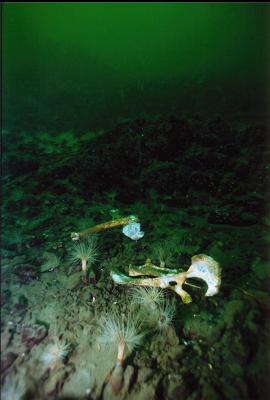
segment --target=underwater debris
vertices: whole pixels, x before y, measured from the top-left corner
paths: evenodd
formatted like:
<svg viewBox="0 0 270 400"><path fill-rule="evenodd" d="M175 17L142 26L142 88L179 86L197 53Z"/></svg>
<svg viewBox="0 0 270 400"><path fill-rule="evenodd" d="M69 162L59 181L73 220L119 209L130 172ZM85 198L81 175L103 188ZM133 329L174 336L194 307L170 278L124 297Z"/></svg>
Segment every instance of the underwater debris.
<svg viewBox="0 0 270 400"><path fill-rule="evenodd" d="M76 232L72 232L71 235L71 240L76 241L83 237L87 236L88 234L95 233L105 230L110 229L115 227L119 227L125 225L138 222L138 217L134 215L131 215L127 217L123 217L116 219L100 224L94 226L78 233Z"/></svg>
<svg viewBox="0 0 270 400"><path fill-rule="evenodd" d="M182 288L182 286L188 278L198 278L204 280L207 284L208 288L205 296L212 296L218 293L221 282L221 269L219 263L209 256L202 254L192 256L192 264L186 272L179 272L175 270L159 267L151 263L151 260L148 259L144 265L137 267L129 266L129 277L121 272L111 271L111 276L114 281L119 284L129 284L143 286L157 287L165 289L166 288L174 291L180 296L185 304L190 303L192 300L191 296ZM138 276L155 276L152 278L150 277L144 278Z"/></svg>

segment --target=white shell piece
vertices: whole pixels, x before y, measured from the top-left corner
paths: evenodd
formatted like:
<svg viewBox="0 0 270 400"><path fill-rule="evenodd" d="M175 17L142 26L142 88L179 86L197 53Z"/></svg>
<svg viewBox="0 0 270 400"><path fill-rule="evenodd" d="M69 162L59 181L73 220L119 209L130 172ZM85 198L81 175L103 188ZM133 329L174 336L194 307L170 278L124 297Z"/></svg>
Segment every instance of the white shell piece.
<svg viewBox="0 0 270 400"><path fill-rule="evenodd" d="M140 227L140 223L134 222L132 222L124 226L122 230L123 234L133 240L137 240L141 239L144 235L144 232L140 230L141 226Z"/></svg>

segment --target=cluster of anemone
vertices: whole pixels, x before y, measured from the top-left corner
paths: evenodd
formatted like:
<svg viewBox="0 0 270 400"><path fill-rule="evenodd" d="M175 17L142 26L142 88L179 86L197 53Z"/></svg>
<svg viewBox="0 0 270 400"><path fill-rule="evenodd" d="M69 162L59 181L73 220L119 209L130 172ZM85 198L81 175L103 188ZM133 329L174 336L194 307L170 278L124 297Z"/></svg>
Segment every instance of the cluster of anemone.
<svg viewBox="0 0 270 400"><path fill-rule="evenodd" d="M167 330L170 325L172 324L175 313L175 307L173 303L165 296L163 291L159 288L151 287L137 287L130 289L129 294L131 302L140 306L140 314L142 319L153 329L161 333Z"/></svg>
<svg viewBox="0 0 270 400"><path fill-rule="evenodd" d="M100 328L101 332L97 340L101 344L113 346L117 349L117 357L115 365L109 375L108 381L113 393L118 394L123 385L123 366L127 353L126 349L130 352L141 344L145 335L151 331L155 331L159 333L165 333L171 326L175 313L175 308L172 302L166 297L161 289L150 287L135 287L130 290L129 295L130 305L135 306L135 310L127 312L127 314L113 311L101 315L100 320Z"/></svg>

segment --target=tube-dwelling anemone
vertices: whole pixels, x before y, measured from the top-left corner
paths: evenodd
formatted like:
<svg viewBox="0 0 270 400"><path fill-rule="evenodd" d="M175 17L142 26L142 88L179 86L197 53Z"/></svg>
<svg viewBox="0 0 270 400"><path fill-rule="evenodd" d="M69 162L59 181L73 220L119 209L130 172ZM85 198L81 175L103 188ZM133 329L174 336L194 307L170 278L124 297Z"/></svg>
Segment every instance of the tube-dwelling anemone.
<svg viewBox="0 0 270 400"><path fill-rule="evenodd" d="M173 321L175 314L175 307L169 300L165 300L163 303L158 306L157 313L157 330L161 333L167 330L171 325Z"/></svg>
<svg viewBox="0 0 270 400"><path fill-rule="evenodd" d="M82 270L85 275L87 272L87 267L89 267L97 260L99 252L98 253L97 239L95 236L91 235L86 239L84 239L74 243L72 248L71 250L70 259L71 263L75 263L76 262L81 261Z"/></svg>
<svg viewBox="0 0 270 400"><path fill-rule="evenodd" d="M158 306L158 305L162 303L164 299L164 293L162 289L154 287L135 287L130 289L129 294L131 302L145 307L146 308L150 308L148 309L155 310Z"/></svg>
<svg viewBox="0 0 270 400"><path fill-rule="evenodd" d="M135 348L140 345L145 333L140 331L140 320L130 313L126 315L114 312L113 314L105 314L101 316L100 322L101 330L102 330L101 334L98 338L98 342L108 345L109 344L115 344L117 347L117 361L115 366L110 375L110 382L113 392L117 393L121 390L123 383L123 364L125 357L125 349L127 348L131 351Z"/></svg>
<svg viewBox="0 0 270 400"><path fill-rule="evenodd" d="M44 351L41 355L40 359L46 368L50 368L52 370L58 366L59 364L60 366L67 356L70 350L70 345L65 342L61 341L57 338L50 343L49 343Z"/></svg>
<svg viewBox="0 0 270 400"><path fill-rule="evenodd" d="M102 332L98 339L99 342L105 344L114 343L118 345L120 344L120 347L127 346L130 351L139 345L143 339L144 333L140 332L140 321L135 316L130 313L126 315L114 312L113 314L106 314L101 316L100 323L102 330ZM124 356L123 351L120 351L119 358L120 362L123 362Z"/></svg>
<svg viewBox="0 0 270 400"><path fill-rule="evenodd" d="M164 333L169 329L172 324L175 314L175 307L173 303L171 302L169 298L164 298L163 301L158 304L157 305L155 309L153 309L151 313L148 313L144 311L142 314L145 323L153 330L157 332L158 333Z"/></svg>

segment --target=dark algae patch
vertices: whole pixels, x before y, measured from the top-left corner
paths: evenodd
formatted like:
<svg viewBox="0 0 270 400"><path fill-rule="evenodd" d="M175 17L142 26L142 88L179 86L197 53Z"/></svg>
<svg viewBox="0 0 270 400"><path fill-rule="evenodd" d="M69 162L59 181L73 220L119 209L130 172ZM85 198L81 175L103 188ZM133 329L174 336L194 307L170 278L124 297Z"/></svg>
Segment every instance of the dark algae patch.
<svg viewBox="0 0 270 400"><path fill-rule="evenodd" d="M269 192L269 128L267 119L265 15L269 7L265 4L209 4L163 3L61 4L3 4L4 103L2 172L1 281L1 394L3 399L182 400L266 400L269 392L269 247L270 243Z"/></svg>

